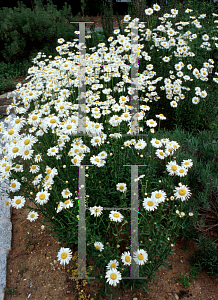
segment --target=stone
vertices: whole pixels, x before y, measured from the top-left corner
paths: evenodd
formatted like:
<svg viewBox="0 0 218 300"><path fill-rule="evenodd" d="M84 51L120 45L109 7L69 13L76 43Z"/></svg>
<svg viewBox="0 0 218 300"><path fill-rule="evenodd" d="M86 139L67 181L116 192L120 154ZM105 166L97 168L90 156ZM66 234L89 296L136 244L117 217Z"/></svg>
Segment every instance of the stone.
<svg viewBox="0 0 218 300"><path fill-rule="evenodd" d="M7 112L6 111L7 107L13 103L12 101L15 96L16 99L17 93L18 92L7 92L9 93L5 93L1 95L0 96L0 115L7 116ZM11 113L15 113L15 112L14 108L11 108L10 113L11 115Z"/></svg>

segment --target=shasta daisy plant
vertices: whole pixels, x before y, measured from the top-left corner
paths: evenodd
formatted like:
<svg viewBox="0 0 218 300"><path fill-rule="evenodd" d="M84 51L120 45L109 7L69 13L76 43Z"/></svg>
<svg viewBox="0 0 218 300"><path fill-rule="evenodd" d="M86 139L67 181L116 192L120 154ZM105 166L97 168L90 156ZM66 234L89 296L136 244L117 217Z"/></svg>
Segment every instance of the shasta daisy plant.
<svg viewBox="0 0 218 300"><path fill-rule="evenodd" d="M199 80L204 81L208 76L207 67L215 68L211 59L199 70L190 64L186 65L182 60L189 54L190 58L194 56L185 40L186 35L178 34L166 20L176 15L177 11L172 8L171 13L161 19L163 23L152 31L140 25L139 32L139 66L144 65L143 73L139 72L140 108L137 116L139 124L137 128L138 136L131 139L123 134L131 134L131 110L130 99L131 93L129 74L130 66L124 62L131 62L131 57L128 52L131 48L131 28L137 20L130 21L130 15L125 16L124 20L130 22L126 29L127 36L119 34L119 30L113 30L118 39L108 38L111 45L109 50L103 43L89 50L94 53L86 55L87 66L86 71L86 104L81 107L86 114L85 121L86 135L78 138L78 96L79 92L77 42L65 42L63 38L58 39L59 46L55 49L60 53L53 60L45 59L46 55L39 53L33 61L35 65L28 70L31 81L23 86L17 85L18 97L8 108L7 113L13 106L18 115L14 121L12 129L7 131L1 122L0 127L6 144L2 151L3 157L0 162L1 181L9 179L10 201L6 203L17 209L25 207L31 209L27 217L31 222L37 219L40 212L43 217L43 223L52 222L59 241L68 247L59 249L58 259L62 265L69 264L72 257L72 247L78 244L79 205L78 184L78 167L85 164L86 188L85 202L86 206L87 256L94 259L94 270L98 267L102 270L98 276L90 271L89 275L104 283L107 288L126 284L125 278L129 277L133 260L139 267L139 279L127 280L127 285L133 283L133 289L138 284L146 290L149 281L173 250L180 228L181 218L187 218L194 215L185 213L186 202L191 200L192 194L188 186L188 171L193 165L192 160L187 158L179 162L175 156L181 145L155 131L159 124L170 118L157 110L152 117L147 118L147 114L156 107L160 98L155 85L159 86L161 92L165 91L165 101L168 101L167 110L176 108L185 97L181 90L191 91L183 85L182 77L186 82ZM138 235L139 247L131 256L131 238L130 234L131 218L130 212L131 200L131 165L138 165L139 176L132 179L139 184L138 211ZM155 70L150 54L142 49L149 44L151 53L155 47L162 53L163 60L161 68ZM197 107L197 100L207 98L207 92L198 87L195 91L196 95L190 102ZM161 9L156 3L152 8L146 9L150 25L152 13ZM34 211L26 203L27 196L37 207ZM29 185L25 197L20 194L22 187ZM170 75L156 77L167 68ZM27 169L20 161L20 157L29 164ZM12 122L9 115L4 122ZM214 83L218 83L218 78L213 78ZM25 128L25 132L21 134L21 128ZM162 38L158 38L157 30ZM147 280L139 280L146 276ZM185 68L189 71L186 75Z"/></svg>

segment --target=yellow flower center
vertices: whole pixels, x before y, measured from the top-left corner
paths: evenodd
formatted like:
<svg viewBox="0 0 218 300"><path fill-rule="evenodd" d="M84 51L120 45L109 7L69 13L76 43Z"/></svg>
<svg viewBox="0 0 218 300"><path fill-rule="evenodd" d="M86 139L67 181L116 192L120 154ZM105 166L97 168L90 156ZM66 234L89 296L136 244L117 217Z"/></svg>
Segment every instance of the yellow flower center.
<svg viewBox="0 0 218 300"><path fill-rule="evenodd" d="M148 201L147 204L149 206L153 206L153 202L152 201Z"/></svg>
<svg viewBox="0 0 218 300"><path fill-rule="evenodd" d="M154 141L156 142L154 143L159 144L159 141L157 140Z"/></svg>
<svg viewBox="0 0 218 300"><path fill-rule="evenodd" d="M120 186L120 189L123 190L124 188L124 186Z"/></svg>
<svg viewBox="0 0 218 300"><path fill-rule="evenodd" d="M163 152L160 152L160 155L164 155Z"/></svg>
<svg viewBox="0 0 218 300"><path fill-rule="evenodd" d="M17 203L15 204L20 204L21 202L20 198L19 200L18 198L15 202Z"/></svg>
<svg viewBox="0 0 218 300"><path fill-rule="evenodd" d="M117 218L119 217L119 214L118 213L114 213L113 216Z"/></svg>
<svg viewBox="0 0 218 300"><path fill-rule="evenodd" d="M112 273L110 276L111 279L114 280L118 277L117 276L115 273Z"/></svg>
<svg viewBox="0 0 218 300"><path fill-rule="evenodd" d="M71 201L67 200L63 203L66 204L67 204Z"/></svg>
<svg viewBox="0 0 218 300"><path fill-rule="evenodd" d="M128 256L126 256L125 259L126 262L129 262L130 261L130 257Z"/></svg>
<svg viewBox="0 0 218 300"><path fill-rule="evenodd" d="M95 158L95 161L99 162L100 160L97 158Z"/></svg>
<svg viewBox="0 0 218 300"><path fill-rule="evenodd" d="M184 172L184 169L180 169L179 172L182 173Z"/></svg>
<svg viewBox="0 0 218 300"><path fill-rule="evenodd" d="M161 193L156 193L155 197L158 198L162 197L161 196Z"/></svg>
<svg viewBox="0 0 218 300"><path fill-rule="evenodd" d="M141 254L139 254L138 257L139 260L143 260L144 256Z"/></svg>
<svg viewBox="0 0 218 300"><path fill-rule="evenodd" d="M35 217L35 214L31 214L30 217L33 218Z"/></svg>
<svg viewBox="0 0 218 300"><path fill-rule="evenodd" d="M67 257L67 252L66 254L65 252L61 254L61 258L64 259L68 258Z"/></svg>
<svg viewBox="0 0 218 300"><path fill-rule="evenodd" d="M185 162L185 165L189 165L189 162Z"/></svg>
<svg viewBox="0 0 218 300"><path fill-rule="evenodd" d="M67 129L71 129L72 127L72 125L67 125Z"/></svg>
<svg viewBox="0 0 218 300"><path fill-rule="evenodd" d="M100 209L95 209L95 212L98 212L99 210Z"/></svg>
<svg viewBox="0 0 218 300"><path fill-rule="evenodd" d="M95 247L97 248L95 249L100 250L100 247L98 246Z"/></svg>
<svg viewBox="0 0 218 300"><path fill-rule="evenodd" d="M113 262L113 264L111 264L110 268L111 266L111 270L112 268L116 268L116 266Z"/></svg>
<svg viewBox="0 0 218 300"><path fill-rule="evenodd" d="M17 187L16 186L15 182L14 184L13 182L11 186L13 187L11 188L13 188Z"/></svg>
<svg viewBox="0 0 218 300"><path fill-rule="evenodd" d="M12 153L16 153L20 150L19 149L18 147L14 147L12 151L14 152Z"/></svg>
<svg viewBox="0 0 218 300"><path fill-rule="evenodd" d="M179 192L179 194L183 196L184 195L186 194L186 190L184 189L180 189Z"/></svg>
<svg viewBox="0 0 218 300"><path fill-rule="evenodd" d="M10 135L12 135L14 132L14 130L9 130L8 133Z"/></svg>
<svg viewBox="0 0 218 300"><path fill-rule="evenodd" d="M24 142L25 145L28 145L30 143L30 139L26 139Z"/></svg>
<svg viewBox="0 0 218 300"><path fill-rule="evenodd" d="M153 120L152 122L151 120L150 124L154 124Z"/></svg>
<svg viewBox="0 0 218 300"><path fill-rule="evenodd" d="M44 200L45 198L45 194L42 194L39 196L40 200Z"/></svg>
<svg viewBox="0 0 218 300"><path fill-rule="evenodd" d="M177 166L175 165L173 165L172 168L173 171L176 171L177 170Z"/></svg>

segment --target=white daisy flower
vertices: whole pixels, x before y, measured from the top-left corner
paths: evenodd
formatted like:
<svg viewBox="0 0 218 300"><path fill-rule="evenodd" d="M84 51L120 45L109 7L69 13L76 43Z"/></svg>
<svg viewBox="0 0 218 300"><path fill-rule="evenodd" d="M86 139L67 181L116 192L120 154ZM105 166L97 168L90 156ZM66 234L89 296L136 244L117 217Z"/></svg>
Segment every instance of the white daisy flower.
<svg viewBox="0 0 218 300"><path fill-rule="evenodd" d="M111 211L109 215L110 220L113 221L118 222L122 222L122 221L124 217L122 214L117 211Z"/></svg>
<svg viewBox="0 0 218 300"><path fill-rule="evenodd" d="M62 202L60 202L57 207L56 213L57 212L58 214L61 210L62 212L62 210L64 207L64 203Z"/></svg>
<svg viewBox="0 0 218 300"><path fill-rule="evenodd" d="M143 179L145 175L140 175L138 178L134 179L135 182L140 180L142 177Z"/></svg>
<svg viewBox="0 0 218 300"><path fill-rule="evenodd" d="M141 249L137 250L138 251L134 252L134 259L136 263L140 265L144 265L148 259L148 255L146 251L142 249L140 250Z"/></svg>
<svg viewBox="0 0 218 300"><path fill-rule="evenodd" d="M162 144L165 145L170 142L169 138L165 138L161 139Z"/></svg>
<svg viewBox="0 0 218 300"><path fill-rule="evenodd" d="M165 152L167 155L171 155L172 156L174 154L175 150L172 145L170 145L169 143L165 145L166 149L165 147Z"/></svg>
<svg viewBox="0 0 218 300"><path fill-rule="evenodd" d="M172 176L176 174L176 170L177 171L179 166L178 165L176 162L177 161L170 161L172 162L168 162L167 166L167 170L170 174L168 175Z"/></svg>
<svg viewBox="0 0 218 300"><path fill-rule="evenodd" d="M152 140L150 141L153 147L158 148L162 147L162 145L161 141L156 139L157 138L152 138Z"/></svg>
<svg viewBox="0 0 218 300"><path fill-rule="evenodd" d="M9 188L11 192L15 192L20 190L21 183L20 183L15 179L13 180L11 180Z"/></svg>
<svg viewBox="0 0 218 300"><path fill-rule="evenodd" d="M147 8L149 9L145 9L145 14L148 15L152 15L153 11L153 9L151 8Z"/></svg>
<svg viewBox="0 0 218 300"><path fill-rule="evenodd" d="M71 197L72 195L72 194L68 188L66 189L64 189L61 193L62 197L66 199Z"/></svg>
<svg viewBox="0 0 218 300"><path fill-rule="evenodd" d="M161 120L166 120L166 117L162 114L157 115L155 116Z"/></svg>
<svg viewBox="0 0 218 300"><path fill-rule="evenodd" d="M70 199L66 200L64 202L64 208L67 209L71 207L73 207L73 201Z"/></svg>
<svg viewBox="0 0 218 300"><path fill-rule="evenodd" d="M175 150L179 148L180 146L176 141L172 141L167 145L173 146L171 147Z"/></svg>
<svg viewBox="0 0 218 300"><path fill-rule="evenodd" d="M178 166L178 168L175 173L176 173L177 176L183 177L187 175L188 171L185 167L182 167Z"/></svg>
<svg viewBox="0 0 218 300"><path fill-rule="evenodd" d="M95 242L94 245L95 248L101 252L102 252L102 251L104 248L103 244L100 242Z"/></svg>
<svg viewBox="0 0 218 300"><path fill-rule="evenodd" d="M157 122L152 119L146 121L147 126L152 127L156 127L157 126Z"/></svg>
<svg viewBox="0 0 218 300"><path fill-rule="evenodd" d="M192 100L193 105L194 104L198 104L200 101L201 100L197 97L193 97Z"/></svg>
<svg viewBox="0 0 218 300"><path fill-rule="evenodd" d="M170 103L171 107L177 107L178 105L176 101L171 101Z"/></svg>
<svg viewBox="0 0 218 300"><path fill-rule="evenodd" d="M107 154L106 151L103 151L99 153L98 156L102 158L102 159L106 159L107 158Z"/></svg>
<svg viewBox="0 0 218 300"><path fill-rule="evenodd" d="M59 40L58 38L58 43L61 44L65 42L66 41L62 38L60 38Z"/></svg>
<svg viewBox="0 0 218 300"><path fill-rule="evenodd" d="M39 216L37 212L33 211L32 211L30 212L29 213L27 219L31 222L36 220L38 217Z"/></svg>
<svg viewBox="0 0 218 300"><path fill-rule="evenodd" d="M127 252L122 253L121 259L124 265L126 265L130 266L131 264L132 257L130 256L130 252L129 251Z"/></svg>
<svg viewBox="0 0 218 300"><path fill-rule="evenodd" d="M122 279L121 274L117 269L113 268L113 269L107 271L106 274L105 278L107 278L107 283L108 281L110 285L115 286L118 284L121 279Z"/></svg>
<svg viewBox="0 0 218 300"><path fill-rule="evenodd" d="M181 164L182 167L189 168L193 166L193 163L191 159L187 159L189 160L183 160L183 162Z"/></svg>
<svg viewBox="0 0 218 300"><path fill-rule="evenodd" d="M150 211L155 211L153 210L157 209L158 205L159 205L158 200L157 200L150 198L146 197L148 198L144 198L144 200L142 204L145 210Z"/></svg>
<svg viewBox="0 0 218 300"><path fill-rule="evenodd" d="M142 139L141 139L134 145L135 149L139 150L143 150L147 145L147 143Z"/></svg>
<svg viewBox="0 0 218 300"><path fill-rule="evenodd" d="M15 196L14 199L11 199L11 203L12 207L17 208L15 209L19 209L21 208L25 205L25 201L26 201L24 197L22 196Z"/></svg>
<svg viewBox="0 0 218 300"><path fill-rule="evenodd" d="M110 270L114 268L115 269L119 266L119 262L115 259L116 260L109 260L111 261L107 264L106 268Z"/></svg>
<svg viewBox="0 0 218 300"><path fill-rule="evenodd" d="M104 207L98 206L99 207L95 206L94 207L90 207L89 209L91 213L92 216L93 214L96 218L96 215L98 217L102 214L103 208Z"/></svg>
<svg viewBox="0 0 218 300"><path fill-rule="evenodd" d="M164 151L160 149L157 149L155 153L158 157L158 158L162 159L166 159L164 158L167 157L166 153L162 152Z"/></svg>
<svg viewBox="0 0 218 300"><path fill-rule="evenodd" d="M49 199L50 194L46 191L41 190L41 192L38 192L36 195L35 201L41 205L43 205L47 203Z"/></svg>
<svg viewBox="0 0 218 300"><path fill-rule="evenodd" d="M58 259L63 266L63 263L65 267L65 263L68 264L72 257L72 250L71 252L70 248L64 248L62 246L58 253L57 258L58 256Z"/></svg>
<svg viewBox="0 0 218 300"><path fill-rule="evenodd" d="M118 183L116 186L117 190L124 193L127 189L126 183Z"/></svg>
<svg viewBox="0 0 218 300"><path fill-rule="evenodd" d="M166 193L164 191L160 190L158 191L156 191L152 192L151 197L151 199L155 199L155 201L158 201L160 203L165 201L166 197Z"/></svg>
<svg viewBox="0 0 218 300"><path fill-rule="evenodd" d="M191 197L191 193L188 187L184 185L179 186L181 187L175 187L174 193L175 192L174 196L178 199L181 199L179 200L184 201L190 198Z"/></svg>
<svg viewBox="0 0 218 300"><path fill-rule="evenodd" d="M156 11L159 11L160 9L160 7L157 3L153 5L153 9Z"/></svg>

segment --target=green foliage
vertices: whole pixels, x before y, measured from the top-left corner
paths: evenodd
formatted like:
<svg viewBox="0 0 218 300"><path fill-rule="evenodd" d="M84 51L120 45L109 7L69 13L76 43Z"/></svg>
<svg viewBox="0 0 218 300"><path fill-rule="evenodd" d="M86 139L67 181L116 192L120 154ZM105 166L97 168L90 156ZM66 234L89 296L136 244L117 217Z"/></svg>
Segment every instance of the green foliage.
<svg viewBox="0 0 218 300"><path fill-rule="evenodd" d="M10 289L4 288L6 294L16 294L16 290L14 286L12 287L14 288Z"/></svg>
<svg viewBox="0 0 218 300"><path fill-rule="evenodd" d="M200 237L196 244L197 248L194 253L190 255L189 262L199 268L200 270L207 269L207 272L213 275L214 278L218 276L218 252L215 245L214 244L211 239L207 238L202 238Z"/></svg>
<svg viewBox="0 0 218 300"><path fill-rule="evenodd" d="M194 266L195 267L191 267L187 274L187 275L182 276L180 272L178 272L179 274L178 280L177 280L180 284L181 285L185 288L187 288L191 285L191 281L197 277L198 277L199 269L200 268L198 268Z"/></svg>
<svg viewBox="0 0 218 300"><path fill-rule="evenodd" d="M22 2L18 2L18 6L13 9L5 7L2 8L0 12L0 59L8 62L27 57L28 57L32 49L40 49L47 45L49 52L56 45L57 39L61 37L68 41L78 37L74 32L79 27L76 25L69 24L69 17L71 13L71 7L66 5L59 11L56 10L56 6L50 1L44 7L40 1L36 2L35 11L31 11L31 9L26 7Z"/></svg>

